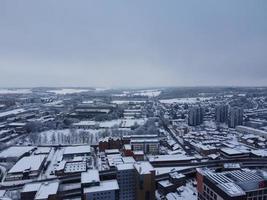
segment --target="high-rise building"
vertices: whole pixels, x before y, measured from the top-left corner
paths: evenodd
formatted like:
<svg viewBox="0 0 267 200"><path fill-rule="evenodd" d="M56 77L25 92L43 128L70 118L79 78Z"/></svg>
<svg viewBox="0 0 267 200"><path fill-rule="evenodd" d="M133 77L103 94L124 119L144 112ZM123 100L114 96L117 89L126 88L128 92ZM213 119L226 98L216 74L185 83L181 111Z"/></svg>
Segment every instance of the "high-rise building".
<svg viewBox="0 0 267 200"><path fill-rule="evenodd" d="M191 126L195 126L199 125L203 123L203 108L199 106L194 106L196 107L193 107L189 109L188 118L188 124Z"/></svg>
<svg viewBox="0 0 267 200"><path fill-rule="evenodd" d="M255 200L253 199L259 200L259 199L263 200L267 199L267 180L266 171L261 170L257 171L245 170L240 170L228 171L217 173L213 171L206 169L197 169L197 182L198 200Z"/></svg>
<svg viewBox="0 0 267 200"><path fill-rule="evenodd" d="M227 122L228 116L228 106L226 105L219 105L215 107L215 119L217 122L221 122L222 123Z"/></svg>
<svg viewBox="0 0 267 200"><path fill-rule="evenodd" d="M234 128L239 125L242 125L243 123L243 109L239 107L231 107L229 111L229 114L228 125L230 128Z"/></svg>
<svg viewBox="0 0 267 200"><path fill-rule="evenodd" d="M152 165L148 162L138 162L134 164L135 171L136 187L135 185L136 191L136 200L155 200L155 192L156 188L155 179L155 170Z"/></svg>
<svg viewBox="0 0 267 200"><path fill-rule="evenodd" d="M116 166L117 168L117 179L119 186L120 190L119 191L119 199L122 200L135 200L135 185L136 187L135 178L135 169L133 165L134 164L121 164Z"/></svg>

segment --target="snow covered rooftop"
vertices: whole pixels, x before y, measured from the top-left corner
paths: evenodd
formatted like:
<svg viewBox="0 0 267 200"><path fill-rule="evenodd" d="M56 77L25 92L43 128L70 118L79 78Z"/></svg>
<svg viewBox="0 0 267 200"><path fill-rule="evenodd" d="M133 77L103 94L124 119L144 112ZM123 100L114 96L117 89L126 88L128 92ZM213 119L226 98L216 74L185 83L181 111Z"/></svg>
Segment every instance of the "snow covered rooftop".
<svg viewBox="0 0 267 200"><path fill-rule="evenodd" d="M251 150L252 154L262 157L267 157L267 150L261 149L257 149L259 150L253 150L252 151Z"/></svg>
<svg viewBox="0 0 267 200"><path fill-rule="evenodd" d="M106 149L105 152L105 154L120 154L120 153L119 149Z"/></svg>
<svg viewBox="0 0 267 200"><path fill-rule="evenodd" d="M229 183L222 183L218 185L218 187L228 194L228 195L232 197L237 196L241 196L246 194L238 185L232 182L227 182Z"/></svg>
<svg viewBox="0 0 267 200"><path fill-rule="evenodd" d="M29 183L24 185L22 192L29 192L38 191L42 183L38 182L36 183Z"/></svg>
<svg viewBox="0 0 267 200"><path fill-rule="evenodd" d="M34 152L34 154L50 154L48 153L52 150L51 149L50 147L38 147Z"/></svg>
<svg viewBox="0 0 267 200"><path fill-rule="evenodd" d="M91 152L90 145L82 145L80 146L70 146L66 147L64 151L64 155L75 154L83 154L81 153L87 154Z"/></svg>
<svg viewBox="0 0 267 200"><path fill-rule="evenodd" d="M142 162L136 162L134 165L135 169L137 170L139 174L149 174L153 171L155 171L155 170L152 165L148 162L144 162L146 161Z"/></svg>
<svg viewBox="0 0 267 200"><path fill-rule="evenodd" d="M21 109L16 109L4 112L2 112L0 113L0 117L6 117L12 115L16 115L22 113L26 111L25 109L19 108Z"/></svg>
<svg viewBox="0 0 267 200"><path fill-rule="evenodd" d="M161 181L160 181L157 183L163 187L168 187L174 185L168 180L163 180Z"/></svg>
<svg viewBox="0 0 267 200"><path fill-rule="evenodd" d="M135 163L135 159L132 157L122 157L122 161L125 163Z"/></svg>
<svg viewBox="0 0 267 200"><path fill-rule="evenodd" d="M169 173L169 176L172 178L178 179L185 178L185 175L177 172L178 171Z"/></svg>
<svg viewBox="0 0 267 200"><path fill-rule="evenodd" d="M0 158L7 158L16 157L20 157L24 154L31 151L36 147L33 146L12 146L5 150L0 153Z"/></svg>
<svg viewBox="0 0 267 200"><path fill-rule="evenodd" d="M81 183L83 184L95 182L100 182L100 179L98 170L97 170L91 169L93 170L88 170L87 172L83 172L81 175Z"/></svg>
<svg viewBox="0 0 267 200"><path fill-rule="evenodd" d="M83 172L85 172L87 168L86 162L67 162L64 167L64 172L67 173Z"/></svg>
<svg viewBox="0 0 267 200"><path fill-rule="evenodd" d="M106 181L101 181L99 186L93 186L84 188L84 193L91 193L105 191L119 190L119 186L117 180L108 180Z"/></svg>
<svg viewBox="0 0 267 200"><path fill-rule="evenodd" d="M41 185L41 186L37 193L35 197L35 200L39 200L48 199L49 195L53 195L57 194L57 193L59 186L59 182L46 182L42 184Z"/></svg>
<svg viewBox="0 0 267 200"><path fill-rule="evenodd" d="M116 166L118 170L118 171L129 170L134 169L134 168L133 164L120 164Z"/></svg>
<svg viewBox="0 0 267 200"><path fill-rule="evenodd" d="M30 156L24 157L17 162L9 171L8 173L21 173L25 171L26 170L32 171L36 171L39 170L43 162L46 157L45 155L34 155Z"/></svg>
<svg viewBox="0 0 267 200"><path fill-rule="evenodd" d="M74 126L95 126L96 124L96 122L94 121L79 121L81 122L73 123Z"/></svg>
<svg viewBox="0 0 267 200"><path fill-rule="evenodd" d="M148 158L150 162L154 162L167 161L174 161L187 160L191 160L196 159L195 157L183 155L182 154L178 155L177 154L175 155L161 155L151 156Z"/></svg>
<svg viewBox="0 0 267 200"><path fill-rule="evenodd" d="M240 170L240 169L232 171L228 171L217 173L213 171L207 169L203 169L199 171L199 168L198 170L199 172L203 174L211 181L230 196L240 196L245 195L246 190L247 191L251 191L257 189L258 189L260 183L265 182L267 177L265 177L266 171L262 170L255 171L247 169Z"/></svg>
<svg viewBox="0 0 267 200"><path fill-rule="evenodd" d="M25 124L27 123L17 122L12 122L14 123L10 123L9 126L15 127L19 127L27 125Z"/></svg>
<svg viewBox="0 0 267 200"><path fill-rule="evenodd" d="M229 155L234 155L241 154L243 153L237 150L238 149L228 148L221 148L221 150L224 154L225 153Z"/></svg>

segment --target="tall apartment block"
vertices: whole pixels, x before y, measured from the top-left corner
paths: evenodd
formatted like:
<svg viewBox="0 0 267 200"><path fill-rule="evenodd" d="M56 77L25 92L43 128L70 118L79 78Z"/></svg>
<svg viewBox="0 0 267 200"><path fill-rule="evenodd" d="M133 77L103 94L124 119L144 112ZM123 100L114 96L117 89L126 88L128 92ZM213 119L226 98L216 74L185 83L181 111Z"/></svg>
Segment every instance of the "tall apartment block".
<svg viewBox="0 0 267 200"><path fill-rule="evenodd" d="M229 114L228 125L230 128L234 128L239 125L242 125L243 123L243 109L239 107L231 107L229 111Z"/></svg>
<svg viewBox="0 0 267 200"><path fill-rule="evenodd" d="M215 108L215 118L216 122L220 122L221 123L227 122L228 118L228 106L226 105L217 105Z"/></svg>
<svg viewBox="0 0 267 200"><path fill-rule="evenodd" d="M199 106L194 106L196 107L193 107L189 109L188 118L188 124L191 126L195 126L199 125L203 123L203 108Z"/></svg>

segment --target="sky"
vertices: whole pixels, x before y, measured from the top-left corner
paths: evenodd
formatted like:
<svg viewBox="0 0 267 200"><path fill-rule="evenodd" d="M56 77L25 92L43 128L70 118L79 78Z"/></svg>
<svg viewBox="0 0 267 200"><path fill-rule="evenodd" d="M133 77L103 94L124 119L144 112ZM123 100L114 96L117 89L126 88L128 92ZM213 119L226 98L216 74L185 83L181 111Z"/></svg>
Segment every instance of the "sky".
<svg viewBox="0 0 267 200"><path fill-rule="evenodd" d="M150 87L173 86L267 86L267 0L261 0L167 0L69 0L47 0L43 1L29 0L0 0L0 87L39 87L43 86L56 87Z"/></svg>

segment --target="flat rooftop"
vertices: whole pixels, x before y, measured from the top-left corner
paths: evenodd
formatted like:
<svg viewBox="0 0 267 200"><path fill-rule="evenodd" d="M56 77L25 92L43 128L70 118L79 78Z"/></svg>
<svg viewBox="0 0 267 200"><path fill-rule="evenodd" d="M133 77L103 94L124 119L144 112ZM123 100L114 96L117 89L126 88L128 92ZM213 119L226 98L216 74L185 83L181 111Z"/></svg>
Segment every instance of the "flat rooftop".
<svg viewBox="0 0 267 200"><path fill-rule="evenodd" d="M134 168L133 164L120 164L116 166L118 170L118 171L129 170L134 169Z"/></svg>
<svg viewBox="0 0 267 200"><path fill-rule="evenodd" d="M139 174L149 174L153 171L155 171L155 170L152 165L148 162L144 162L146 161L142 162L138 162L134 164L134 168L138 171Z"/></svg>
<svg viewBox="0 0 267 200"><path fill-rule="evenodd" d="M8 111L2 112L0 114L0 119L2 117L6 117L12 115L16 115L24 112L27 110L20 108L22 109L16 109Z"/></svg>
<svg viewBox="0 0 267 200"><path fill-rule="evenodd" d="M20 157L24 154L31 151L36 147L33 146L12 146L5 150L0 153L0 158L5 158L16 157Z"/></svg>
<svg viewBox="0 0 267 200"><path fill-rule="evenodd" d="M192 160L196 159L196 158L192 156L180 155L158 155L154 156L151 156L148 158L150 162L154 162L167 161L177 161Z"/></svg>
<svg viewBox="0 0 267 200"><path fill-rule="evenodd" d="M29 156L21 158L9 171L8 173L21 173L27 170L31 171L35 171L39 170L43 162L46 157L45 155L31 155L33 156Z"/></svg>
<svg viewBox="0 0 267 200"><path fill-rule="evenodd" d="M39 200L48 199L49 195L53 195L57 194L57 192L59 187L59 183L57 182L49 182L51 183L46 182L42 184L35 197L35 200Z"/></svg>
<svg viewBox="0 0 267 200"><path fill-rule="evenodd" d="M119 186L117 180L108 180L106 181L101 181L99 186L95 186L89 187L84 188L84 193L88 193L101 192L115 190L119 190Z"/></svg>
<svg viewBox="0 0 267 200"><path fill-rule="evenodd" d="M100 179L98 170L97 170L91 169L93 170L88 170L87 172L83 172L81 175L81 183L83 184L95 182L100 182Z"/></svg>
<svg viewBox="0 0 267 200"><path fill-rule="evenodd" d="M87 154L91 152L90 145L82 145L80 146L70 146L66 147L64 151L64 155L79 154L83 154L81 153Z"/></svg>

